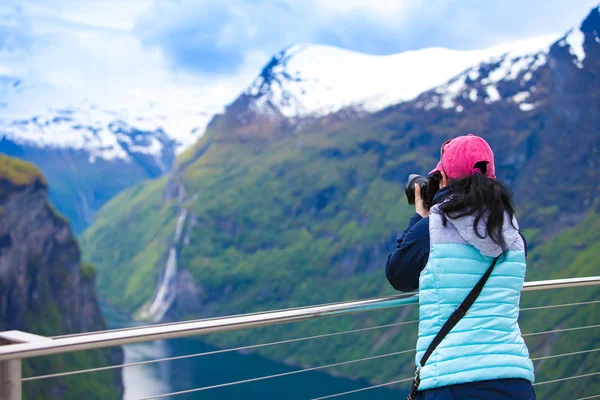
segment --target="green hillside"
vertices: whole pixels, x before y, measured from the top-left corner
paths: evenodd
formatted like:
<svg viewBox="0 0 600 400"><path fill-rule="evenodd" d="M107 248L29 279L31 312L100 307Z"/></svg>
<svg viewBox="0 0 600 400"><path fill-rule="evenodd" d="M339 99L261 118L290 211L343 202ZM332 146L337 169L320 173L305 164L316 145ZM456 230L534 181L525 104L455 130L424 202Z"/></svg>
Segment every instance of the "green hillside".
<svg viewBox="0 0 600 400"><path fill-rule="evenodd" d="M190 211L185 233L191 240L182 246L179 264L190 272L211 301L211 314L221 314L246 310L266 309L284 305L314 304L315 300L336 301L375 293L386 287L380 274L387 255L394 246L396 233L403 228L411 212L404 198L402 185L378 176L380 157L376 150L358 147L361 137L353 135L352 142L337 131L329 135L303 134L301 146L295 136L265 148L260 143L243 145L235 142L214 142L208 152L170 179L181 179L189 196L184 206ZM165 200L165 180L149 182L122 193L99 213L97 222L82 236L82 243L90 260L100 268L98 287L101 294L117 305L134 312L152 295L159 270L165 260L165 244L172 239L179 206L177 200ZM341 281L375 272L377 287L350 287ZM235 290L234 303L225 303L216 298ZM350 157L330 157L329 152L358 153ZM105 270L110 265L120 265L118 269ZM332 291L338 282L339 291ZM113 272L120 275L114 280Z"/></svg>
<svg viewBox="0 0 600 400"><path fill-rule="evenodd" d="M180 247L179 268L189 272L195 283L194 294L179 286L174 316L179 319L224 315L356 299L393 293L384 277L385 260L395 245L395 238L413 212L404 199L402 175L391 173L404 164L406 173L425 170L435 162L435 156L414 151L395 159L385 159L381 149L390 143L398 146L416 139L418 133L398 138L393 131L374 131L364 124L346 132L342 124L338 129L315 133L307 131L266 146L261 141L240 143L229 138L219 141L217 132L212 131L202 140L212 143L209 150L196 158L191 151L181 169L170 177L136 186L118 196L99 213L97 223L82 236L82 244L87 258L99 267L98 288L100 295L115 305L134 313L154 294L159 275L166 262L166 244L171 242L180 203L169 195L168 180L183 182L188 199L180 204L190 212ZM416 334L416 323L404 326L266 348L259 352L265 356L297 365L320 365L413 348ZM416 307L400 309L209 337L211 343L224 347L272 341L417 319ZM575 243L556 236L553 242L537 247L530 255L532 273L528 279L588 275L600 272L596 263L574 272L581 254L598 255L597 218L593 213L596 223L591 225L586 219L565 237L574 239ZM384 382L412 373L412 353L338 368L337 373ZM535 312L524 316L524 333L558 325L577 326L591 319L577 317L588 310L593 315L595 304L574 313L570 310ZM576 296L583 300L598 294L566 290L559 294L523 297L527 304L572 302ZM544 347L548 340L532 338L533 356L559 352L560 346ZM587 348L599 341L587 332L562 334ZM559 368L549 361L548 377L567 376L572 370L558 358ZM583 245L590 249L585 253L573 251ZM583 342L580 336L593 338Z"/></svg>
<svg viewBox="0 0 600 400"><path fill-rule="evenodd" d="M568 278L600 275L600 236L600 216L598 207L594 211L590 211L582 222L575 227L549 240L532 251L528 258L529 267L528 280ZM522 311L521 326L523 332L537 332L558 329L596 325L600 324L600 304L592 304L545 310ZM529 337L527 341L531 353L535 357L596 349L600 343L598 328ZM536 380L542 381L583 374L597 372L598 354L592 353L545 360L536 362ZM600 300L600 287L590 287L524 293L521 307L536 307L554 304L565 304ZM590 396L600 392L600 381L593 376L555 384L544 385L535 389L539 398L564 398Z"/></svg>

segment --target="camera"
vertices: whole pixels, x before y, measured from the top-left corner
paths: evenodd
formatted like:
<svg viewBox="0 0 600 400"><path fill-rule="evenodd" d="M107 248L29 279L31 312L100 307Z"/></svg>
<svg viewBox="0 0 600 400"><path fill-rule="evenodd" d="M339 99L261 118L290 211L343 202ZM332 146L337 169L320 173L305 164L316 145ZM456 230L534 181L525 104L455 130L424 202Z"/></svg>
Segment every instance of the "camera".
<svg viewBox="0 0 600 400"><path fill-rule="evenodd" d="M424 202L424 206L428 209L432 207L435 194L436 194L439 189L441 178L441 174L437 172L426 177L421 175L413 174L409 175L407 184L405 188L405 193L407 197L409 205L415 205L415 185L419 185L420 187L421 196Z"/></svg>

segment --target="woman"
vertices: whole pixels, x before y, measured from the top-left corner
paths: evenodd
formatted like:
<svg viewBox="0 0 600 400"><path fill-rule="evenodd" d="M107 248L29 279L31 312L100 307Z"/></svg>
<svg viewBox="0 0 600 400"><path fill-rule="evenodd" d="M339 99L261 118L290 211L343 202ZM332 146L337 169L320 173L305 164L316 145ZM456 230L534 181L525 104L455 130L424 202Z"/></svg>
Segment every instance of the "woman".
<svg viewBox="0 0 600 400"><path fill-rule="evenodd" d="M420 319L416 361L420 376L417 400L476 399L513 399L528 400L535 399L532 383L534 379L533 367L518 324L520 294L524 281L526 265L526 245L514 217L515 208L508 190L495 179L494 154L487 142L479 137L468 134L448 141L441 147L441 160L431 174L441 174L440 189L436 194L431 210L426 209L421 198L419 185L415 185L416 213L388 260L386 271L387 278L394 288L401 291L419 290ZM492 271L481 292L464 316L439 343L424 365L419 364L434 338L452 314L477 284L496 258Z"/></svg>

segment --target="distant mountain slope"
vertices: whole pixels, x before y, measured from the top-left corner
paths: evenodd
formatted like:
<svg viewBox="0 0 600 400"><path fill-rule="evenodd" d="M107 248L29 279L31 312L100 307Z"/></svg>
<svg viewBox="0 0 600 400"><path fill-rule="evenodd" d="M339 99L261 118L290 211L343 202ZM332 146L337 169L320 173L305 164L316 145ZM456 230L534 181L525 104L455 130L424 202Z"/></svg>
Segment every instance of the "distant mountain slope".
<svg viewBox="0 0 600 400"><path fill-rule="evenodd" d="M91 265L81 264L79 247L70 230L67 221L48 203L46 180L36 167L23 161L0 155L0 331L15 329L46 336L52 336L106 329L96 298L94 288L95 270ZM120 399L123 391L120 371L25 383L24 387L25 399ZM62 356L37 358L26 361L23 368L25 376L62 372L79 368L90 368L122 362L123 355L120 349L115 349L79 352Z"/></svg>
<svg viewBox="0 0 600 400"><path fill-rule="evenodd" d="M93 105L50 107L38 113L25 112L9 109L2 112L0 122L0 131L4 138L20 144L61 149L68 149L88 152L91 163L100 158L107 160L119 159L128 160L135 159L136 155L145 154L153 157L158 168L164 169L164 156L180 151L195 142L202 132L210 115L199 112L193 114L185 110L179 115L165 115L161 110L150 107L143 111L112 110Z"/></svg>
<svg viewBox="0 0 600 400"><path fill-rule="evenodd" d="M29 87L17 78L0 77L0 153L28 160L39 166L47 177L51 185L50 199L71 222L75 232L79 233L92 222L95 212L107 201L123 189L142 180L159 176L170 170L176 155L189 146L202 134L211 115L197 111L190 111L188 106L175 113L152 107L138 110L112 110L94 105L84 104L79 106L61 105L59 96L54 105L45 107L37 105L30 110L20 104L38 93L35 87Z"/></svg>

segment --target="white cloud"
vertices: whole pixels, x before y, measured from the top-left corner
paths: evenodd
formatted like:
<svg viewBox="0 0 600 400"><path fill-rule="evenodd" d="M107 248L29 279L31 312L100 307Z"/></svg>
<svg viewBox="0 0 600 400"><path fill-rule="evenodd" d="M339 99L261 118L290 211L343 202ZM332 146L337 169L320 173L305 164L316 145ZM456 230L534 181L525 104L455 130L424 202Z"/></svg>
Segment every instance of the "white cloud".
<svg viewBox="0 0 600 400"><path fill-rule="evenodd" d="M319 8L337 13L338 12L374 12L382 16L401 11L406 10L411 2L407 0L382 0L367 2L364 0L331 0L329 1L321 1L316 4ZM413 0L412 3L423 1L421 0Z"/></svg>
<svg viewBox="0 0 600 400"><path fill-rule="evenodd" d="M2 113L38 112L49 107L63 107L69 104L96 104L109 109L147 109L151 103L160 113L180 109L211 113L220 112L223 106L235 99L242 89L250 83L268 55L256 50L243 55L242 62L244 66L235 74L214 74L210 76L172 68L172 64L162 49L145 46L133 30L134 24L141 11L141 7L128 7L120 1L96 2L76 2L62 1L56 4L26 2L21 4L20 14L31 26L33 46L22 46L10 51L0 48L0 71L2 75L16 77L24 81L30 91L25 95L15 94L13 98L7 99L10 107ZM15 12L15 8L3 12ZM113 15L121 15L113 20Z"/></svg>
<svg viewBox="0 0 600 400"><path fill-rule="evenodd" d="M575 0L566 6L558 0L536 0L526 4L515 0L507 0L501 4L471 0L439 0L434 4L420 0L182 0L176 1L124 0L5 0L0 8L0 16L9 16L0 22L0 73L20 78L41 90L34 100L42 103L56 101L53 90L62 93L60 98L75 102L85 99L114 107L146 106L150 101L163 107L187 107L200 110L217 109L230 102L250 83L273 53L293 43L313 42L337 45L351 49L381 54L425 46L440 45L457 48L481 48L504 40L509 41L544 32L552 23L552 33L558 29L557 18L568 27L581 19L593 4L593 0Z"/></svg>
<svg viewBox="0 0 600 400"><path fill-rule="evenodd" d="M152 6L152 0L135 0L131 1L123 0L64 0L42 1L23 0L16 2L32 16L38 18L54 19L56 21L94 28L103 28L119 30L130 30L132 29L136 19L140 13Z"/></svg>
<svg viewBox="0 0 600 400"><path fill-rule="evenodd" d="M411 16L415 10L422 6L424 0L377 0L373 1L357 0L335 0L323 1L313 0L308 2L310 8L314 9L326 20L336 19L342 16L348 16L377 19L379 23L400 25L404 23L407 17Z"/></svg>

